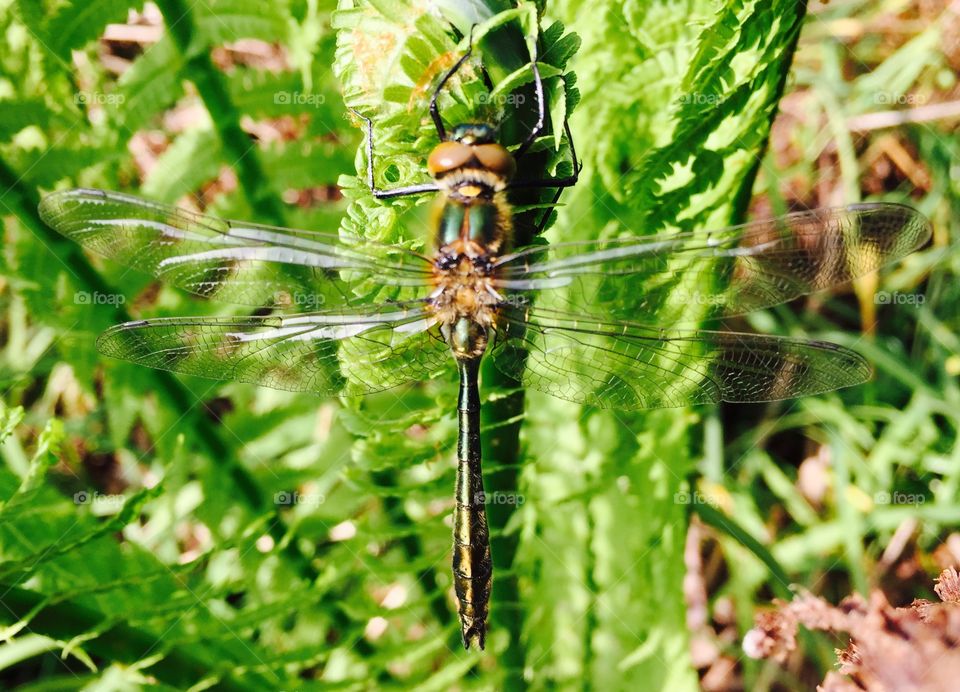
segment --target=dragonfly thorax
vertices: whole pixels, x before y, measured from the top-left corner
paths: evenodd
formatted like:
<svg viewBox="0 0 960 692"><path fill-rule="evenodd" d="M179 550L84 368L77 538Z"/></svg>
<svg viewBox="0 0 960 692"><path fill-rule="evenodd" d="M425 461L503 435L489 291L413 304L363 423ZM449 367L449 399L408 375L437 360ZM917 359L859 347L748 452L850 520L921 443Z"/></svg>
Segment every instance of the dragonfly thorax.
<svg viewBox="0 0 960 692"><path fill-rule="evenodd" d="M491 198L479 197L464 201L453 195L439 197L434 215L434 244L441 256L445 255L456 257L463 254L471 258L482 256L495 256L502 253L510 243L512 226L511 210L504 193L496 193Z"/></svg>
<svg viewBox="0 0 960 692"><path fill-rule="evenodd" d="M494 326L498 306L503 299L494 286L493 265L488 256L476 253L475 244L457 242L443 248L435 264L435 290L430 297L429 305L439 322L444 325L453 325L463 318L485 327Z"/></svg>

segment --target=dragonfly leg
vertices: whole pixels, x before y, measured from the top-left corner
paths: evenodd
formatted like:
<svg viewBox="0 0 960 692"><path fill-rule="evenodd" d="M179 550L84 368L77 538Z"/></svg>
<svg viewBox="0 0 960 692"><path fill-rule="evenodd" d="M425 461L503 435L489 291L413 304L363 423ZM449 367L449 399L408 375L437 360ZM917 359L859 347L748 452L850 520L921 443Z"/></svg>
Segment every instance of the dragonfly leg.
<svg viewBox="0 0 960 692"><path fill-rule="evenodd" d="M392 198L433 192L437 192L440 188L434 183L426 183L389 189L381 189L376 187L374 176L373 125L372 120L351 108L351 112L366 123L367 145L367 183L374 197L378 199Z"/></svg>
<svg viewBox="0 0 960 692"><path fill-rule="evenodd" d="M535 234L537 237L545 231L548 220L555 207L558 203L564 189L563 187L558 187L554 197L550 204L549 208L547 208L537 223Z"/></svg>
<svg viewBox="0 0 960 692"><path fill-rule="evenodd" d="M525 140L513 154L514 158L518 159L526 152L543 129L545 124L545 108L543 86L542 79L537 64L537 58L538 58L535 44L531 56L531 67L533 74L538 113L538 118L536 124L532 127Z"/></svg>
<svg viewBox="0 0 960 692"><path fill-rule="evenodd" d="M574 186L578 181L579 175L583 167L582 163L578 160L573 140L568 121L564 121L564 129L570 148L573 173L569 176L557 178L546 178L542 179L513 181L509 183L508 187L512 189L557 188L564 188Z"/></svg>
<svg viewBox="0 0 960 692"><path fill-rule="evenodd" d="M473 31L476 25L472 25L470 29L467 50L449 70L444 75L433 92L430 102L429 111L436 128L439 140L446 141L446 131L441 118L437 101L439 94L449 80L463 65L472 53L472 37Z"/></svg>
<svg viewBox="0 0 960 692"><path fill-rule="evenodd" d="M558 203L564 189L577 183L582 166L577 157L574 143L569 126L569 122L564 120L564 130L570 147L573 170L573 175L560 178L549 178L538 180L512 182L508 187L513 188L543 188L556 187L556 193L549 207L541 217L536 226L536 235L542 235L553 209Z"/></svg>

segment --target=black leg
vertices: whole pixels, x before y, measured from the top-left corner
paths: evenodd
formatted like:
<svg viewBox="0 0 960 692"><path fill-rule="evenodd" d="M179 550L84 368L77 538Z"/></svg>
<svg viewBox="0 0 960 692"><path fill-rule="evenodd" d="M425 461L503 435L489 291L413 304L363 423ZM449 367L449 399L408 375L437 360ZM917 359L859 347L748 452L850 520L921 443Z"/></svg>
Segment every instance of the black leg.
<svg viewBox="0 0 960 692"><path fill-rule="evenodd" d="M548 179L536 181L520 181L520 185L512 184L508 187L525 187L529 188L544 187L556 187L556 193L549 207L541 217L536 226L536 236L543 233L551 213L559 201L564 189L573 185L577 182L582 166L578 159L568 121L564 121L564 129L571 151L571 158L574 171L573 175L562 178Z"/></svg>
<svg viewBox="0 0 960 692"><path fill-rule="evenodd" d="M446 132L439 112L439 108L437 103L438 95L452 76L458 71L470 56L472 52L472 36L475 25L472 25L470 29L467 50L443 77L435 89L431 97L429 109L431 117L435 125L439 140L446 141Z"/></svg>
<svg viewBox="0 0 960 692"><path fill-rule="evenodd" d="M559 187L556 191L555 195L550 205L537 223L535 235L537 236L541 235L545 230L547 222L558 203L564 189L563 187Z"/></svg>
<svg viewBox="0 0 960 692"><path fill-rule="evenodd" d="M534 81L538 112L538 120L529 133L527 137L517 150L513 153L514 159L518 159L526 152L543 129L545 122L545 109L543 87L542 81L537 64L537 56L535 44L531 58L531 67L534 77Z"/></svg>
<svg viewBox="0 0 960 692"><path fill-rule="evenodd" d="M350 108L351 112L366 123L367 135L367 182L373 196L379 199L392 198L438 191L439 188L436 183L427 183L384 190L376 188L374 180L373 145L373 124L371 119Z"/></svg>
<svg viewBox="0 0 960 692"><path fill-rule="evenodd" d="M514 189L559 188L571 187L577 183L582 166L577 157L573 139L569 128L569 124L566 120L564 123L564 130L570 149L573 168L573 174L562 178L548 178L536 180L528 180L512 181L507 188Z"/></svg>

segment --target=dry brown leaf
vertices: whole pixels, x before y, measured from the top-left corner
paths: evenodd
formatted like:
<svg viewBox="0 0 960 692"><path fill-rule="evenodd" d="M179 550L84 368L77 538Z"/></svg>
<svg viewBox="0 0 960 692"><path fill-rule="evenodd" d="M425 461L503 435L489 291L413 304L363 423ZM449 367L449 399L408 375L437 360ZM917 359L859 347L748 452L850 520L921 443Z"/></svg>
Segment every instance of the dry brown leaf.
<svg viewBox="0 0 960 692"><path fill-rule="evenodd" d="M847 692L851 690L865 690L869 692L889 692L905 690L920 692L951 692L960 686L960 650L955 644L960 640L960 573L949 567L938 576L935 592L944 600L940 603L918 600L905 608L893 608L881 591L873 591L867 601L858 595L847 597L838 607L810 594L800 594L789 603L777 602L777 609L757 616L755 627L744 637L743 648L753 658L772 658L782 662L796 647L797 626L801 624L809 629L849 634L850 642L846 649L838 651L838 672L829 674L818 689L827 692Z"/></svg>

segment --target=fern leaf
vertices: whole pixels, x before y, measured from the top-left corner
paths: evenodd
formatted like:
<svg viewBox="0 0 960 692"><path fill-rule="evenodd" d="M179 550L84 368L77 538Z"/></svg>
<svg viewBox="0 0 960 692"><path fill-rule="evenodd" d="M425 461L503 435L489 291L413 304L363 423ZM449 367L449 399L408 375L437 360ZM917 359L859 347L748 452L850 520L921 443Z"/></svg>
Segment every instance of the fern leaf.
<svg viewBox="0 0 960 692"><path fill-rule="evenodd" d="M48 23L45 33L48 45L55 51L61 60L69 60L71 50L78 49L101 34L105 26L110 23L123 21L126 17L128 10L136 5L130 0L90 0L69 2L60 9Z"/></svg>

